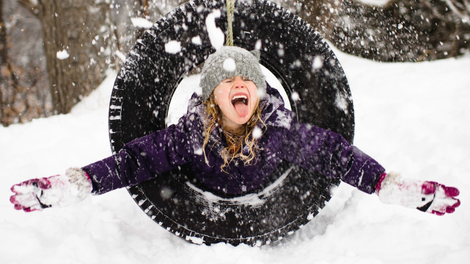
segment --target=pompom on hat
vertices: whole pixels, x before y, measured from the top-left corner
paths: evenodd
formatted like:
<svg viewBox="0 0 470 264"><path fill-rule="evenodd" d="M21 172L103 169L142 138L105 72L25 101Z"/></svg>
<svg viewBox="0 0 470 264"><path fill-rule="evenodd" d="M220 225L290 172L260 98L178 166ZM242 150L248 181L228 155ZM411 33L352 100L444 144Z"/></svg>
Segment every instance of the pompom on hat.
<svg viewBox="0 0 470 264"><path fill-rule="evenodd" d="M262 94L264 94L266 87L265 77L262 72L259 62L260 54L258 50L249 51L235 46L224 46L209 56L205 63L201 73L200 87L202 88L202 100L206 102L210 95L217 85L224 80L236 76L241 76L250 79L255 84Z"/></svg>

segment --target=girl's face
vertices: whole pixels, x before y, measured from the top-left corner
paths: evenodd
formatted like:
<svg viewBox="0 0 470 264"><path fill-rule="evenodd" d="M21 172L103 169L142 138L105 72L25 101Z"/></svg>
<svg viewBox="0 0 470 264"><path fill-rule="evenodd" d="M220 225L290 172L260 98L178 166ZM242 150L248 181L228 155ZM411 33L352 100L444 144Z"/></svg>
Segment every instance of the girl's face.
<svg viewBox="0 0 470 264"><path fill-rule="evenodd" d="M234 130L238 129L242 125L249 121L255 110L259 99L257 86L252 81L240 76L237 76L223 80L213 91L215 102L219 107L222 113L222 124L225 129Z"/></svg>

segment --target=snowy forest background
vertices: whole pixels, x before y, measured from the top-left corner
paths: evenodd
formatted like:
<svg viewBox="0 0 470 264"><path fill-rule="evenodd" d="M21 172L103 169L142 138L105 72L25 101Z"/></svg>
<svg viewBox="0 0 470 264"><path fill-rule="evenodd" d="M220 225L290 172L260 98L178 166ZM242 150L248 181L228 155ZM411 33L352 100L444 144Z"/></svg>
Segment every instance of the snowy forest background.
<svg viewBox="0 0 470 264"><path fill-rule="evenodd" d="M68 113L72 107L97 87L105 79L107 68L117 70L131 47L143 31L141 20L153 22L185 1L181 0L0 0L0 123L4 126L54 114ZM415 62L461 56L468 51L470 44L470 0L275 0L281 5L295 13L309 23L337 48L346 53L377 61L388 62Z"/></svg>
<svg viewBox="0 0 470 264"><path fill-rule="evenodd" d="M454 214L439 217L400 207L381 204L374 195L366 195L342 183L328 204L309 224L279 244L258 248L220 244L208 247L189 244L161 228L142 212L125 190L119 190L100 196L93 197L75 206L28 214L14 210L9 201L11 185L30 178L54 175L71 166L82 166L110 155L107 116L109 98L117 69L148 21L153 21L177 5L176 1L147 1L53 0L43 1L1 0L0 43L0 117L2 124L0 130L0 263L13 264L28 263L241 263L245 264L276 263L414 263L467 263L470 258L470 214L469 199L470 143L469 139L470 99L469 0L399 1L371 0L357 2L348 0L292 1L278 2L309 22L331 43L347 75L353 96L356 118L355 144L390 170L399 170L405 177L436 181L460 188L462 204ZM197 84L198 76L185 79L181 87L192 90ZM185 98L178 98L177 105L185 104Z"/></svg>

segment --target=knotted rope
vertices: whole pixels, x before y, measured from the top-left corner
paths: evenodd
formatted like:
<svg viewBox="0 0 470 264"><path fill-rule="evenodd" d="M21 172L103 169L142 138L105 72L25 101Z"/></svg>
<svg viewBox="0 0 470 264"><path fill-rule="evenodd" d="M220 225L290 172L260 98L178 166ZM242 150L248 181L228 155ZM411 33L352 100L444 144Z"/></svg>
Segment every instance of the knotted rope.
<svg viewBox="0 0 470 264"><path fill-rule="evenodd" d="M234 9L235 0L226 0L227 10L227 23L228 23L227 27L226 44L224 45L229 46L233 46L233 36L232 23L233 19Z"/></svg>

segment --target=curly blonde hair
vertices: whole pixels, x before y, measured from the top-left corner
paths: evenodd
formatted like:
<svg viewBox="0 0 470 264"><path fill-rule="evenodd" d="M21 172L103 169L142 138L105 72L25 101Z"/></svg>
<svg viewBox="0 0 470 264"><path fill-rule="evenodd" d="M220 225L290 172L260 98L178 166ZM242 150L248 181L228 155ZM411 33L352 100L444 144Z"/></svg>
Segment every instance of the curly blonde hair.
<svg viewBox="0 0 470 264"><path fill-rule="evenodd" d="M224 148L222 152L222 157L224 162L221 166L222 171L226 172L225 168L235 159L238 158L246 165L251 165L256 163L256 157L258 148L257 143L257 138L252 136L252 134L258 122L264 123L261 118L261 109L258 101L254 112L250 119L236 131L229 131L223 130L224 135L228 146ZM206 161L207 164L206 147L209 142L210 136L213 130L217 128L216 123L222 128L222 114L219 107L216 105L213 93L209 97L207 101L203 103L206 107L207 117L204 126L204 134L205 136L203 146L203 150ZM243 152L243 145L248 146L248 153L246 156Z"/></svg>

